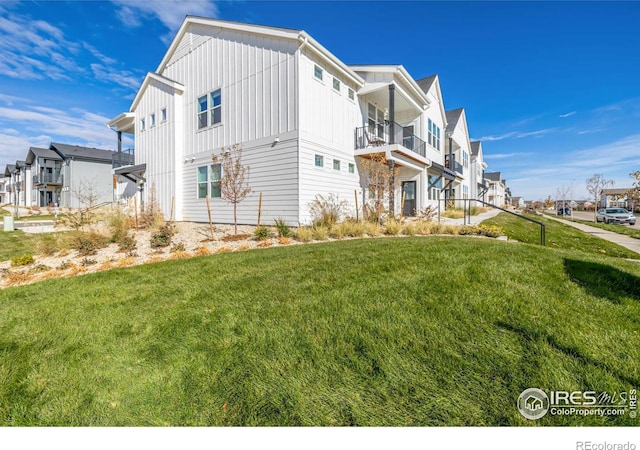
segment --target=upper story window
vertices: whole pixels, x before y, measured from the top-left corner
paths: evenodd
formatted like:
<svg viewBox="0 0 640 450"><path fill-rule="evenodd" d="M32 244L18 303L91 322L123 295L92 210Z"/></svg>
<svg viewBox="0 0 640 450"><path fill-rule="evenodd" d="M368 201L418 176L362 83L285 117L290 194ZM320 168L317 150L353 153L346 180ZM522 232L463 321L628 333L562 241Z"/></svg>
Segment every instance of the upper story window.
<svg viewBox="0 0 640 450"><path fill-rule="evenodd" d="M440 136L441 130L430 118L428 121L428 143L433 147L438 150L440 150L440 146L441 138Z"/></svg>
<svg viewBox="0 0 640 450"><path fill-rule="evenodd" d="M214 91L207 95L198 98L198 130L208 126L217 124L221 122L221 89Z"/></svg>
<svg viewBox="0 0 640 450"><path fill-rule="evenodd" d="M150 127L154 127L156 124L156 117L155 113L150 115Z"/></svg>
<svg viewBox="0 0 640 450"><path fill-rule="evenodd" d="M317 65L315 65L314 68L314 77L319 80L322 81L323 79L323 69Z"/></svg>
<svg viewBox="0 0 640 450"><path fill-rule="evenodd" d="M140 120L140 125L141 131L144 131L146 128L146 122L144 118Z"/></svg>
<svg viewBox="0 0 640 450"><path fill-rule="evenodd" d="M167 118L167 110L166 108L162 108L161 110L160 117L161 123L164 122L166 122Z"/></svg>
<svg viewBox="0 0 640 450"><path fill-rule="evenodd" d="M334 77L333 80L333 89L339 92L340 92L341 84L340 80L339 80Z"/></svg>
<svg viewBox="0 0 640 450"><path fill-rule="evenodd" d="M221 198L221 192L220 182L221 178L221 164L213 164L211 165L198 167L197 172L197 198L201 199L208 196L211 198Z"/></svg>
<svg viewBox="0 0 640 450"><path fill-rule="evenodd" d="M315 157L315 166L318 167L323 167L324 165L324 157L321 155L316 154Z"/></svg>
<svg viewBox="0 0 640 450"><path fill-rule="evenodd" d="M369 103L368 106L368 123L369 127L368 131L374 134L378 137L383 137L384 133L384 113L373 104Z"/></svg>
<svg viewBox="0 0 640 450"><path fill-rule="evenodd" d="M340 171L340 160L334 159L333 162L333 169L336 170Z"/></svg>
<svg viewBox="0 0 640 450"><path fill-rule="evenodd" d="M355 95L353 89L349 88L348 91L348 97L350 100L354 100L355 99Z"/></svg>
<svg viewBox="0 0 640 450"><path fill-rule="evenodd" d="M468 168L469 166L469 154L465 151L463 151L462 154L463 162L463 166L464 168Z"/></svg>

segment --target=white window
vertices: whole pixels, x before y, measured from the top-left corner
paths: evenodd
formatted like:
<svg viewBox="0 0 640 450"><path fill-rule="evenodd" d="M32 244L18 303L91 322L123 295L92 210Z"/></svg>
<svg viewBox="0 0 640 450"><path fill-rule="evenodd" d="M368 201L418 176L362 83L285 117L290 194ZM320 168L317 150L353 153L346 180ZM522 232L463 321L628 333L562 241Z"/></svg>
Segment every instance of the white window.
<svg viewBox="0 0 640 450"><path fill-rule="evenodd" d="M318 167L323 167L324 165L324 157L321 155L316 154L315 157L315 166Z"/></svg>
<svg viewBox="0 0 640 450"><path fill-rule="evenodd" d="M144 131L146 128L146 122L144 118L140 120L140 125L141 131Z"/></svg>
<svg viewBox="0 0 640 450"><path fill-rule="evenodd" d="M355 166L354 163L349 163L348 166L348 172L353 174L355 170Z"/></svg>
<svg viewBox="0 0 640 450"><path fill-rule="evenodd" d="M212 165L197 167L197 197L200 199L204 198L208 196L211 198L221 198L221 188L220 184L221 180L221 164L214 164Z"/></svg>
<svg viewBox="0 0 640 450"><path fill-rule="evenodd" d="M155 113L150 115L150 127L155 127L156 123L156 118Z"/></svg>
<svg viewBox="0 0 640 450"><path fill-rule="evenodd" d="M464 168L468 168L469 166L469 156L467 152L465 151L463 151L463 164Z"/></svg>
<svg viewBox="0 0 640 450"><path fill-rule="evenodd" d="M341 84L340 80L339 80L334 77L333 80L333 89L339 92L340 92Z"/></svg>
<svg viewBox="0 0 640 450"><path fill-rule="evenodd" d="M353 90L349 88L348 91L348 97L350 100L354 100L355 96L354 92Z"/></svg>
<svg viewBox="0 0 640 450"><path fill-rule="evenodd" d="M322 81L323 79L323 69L317 65L315 65L314 68L314 77L319 80Z"/></svg>
<svg viewBox="0 0 640 450"><path fill-rule="evenodd" d="M333 162L333 169L336 170L340 171L340 160L334 159Z"/></svg>
<svg viewBox="0 0 640 450"><path fill-rule="evenodd" d="M441 130L430 118L428 121L428 144L435 148L435 149L440 150L440 136Z"/></svg>
<svg viewBox="0 0 640 450"><path fill-rule="evenodd" d="M382 138L384 137L384 113L373 104L369 103L368 106L368 132Z"/></svg>
<svg viewBox="0 0 640 450"><path fill-rule="evenodd" d="M167 110L166 108L162 108L161 111L161 123L164 122L166 122L167 118Z"/></svg>
<svg viewBox="0 0 640 450"><path fill-rule="evenodd" d="M207 95L198 98L198 109L197 113L198 117L198 130L208 126L217 124L221 122L221 89L218 90L214 91Z"/></svg>

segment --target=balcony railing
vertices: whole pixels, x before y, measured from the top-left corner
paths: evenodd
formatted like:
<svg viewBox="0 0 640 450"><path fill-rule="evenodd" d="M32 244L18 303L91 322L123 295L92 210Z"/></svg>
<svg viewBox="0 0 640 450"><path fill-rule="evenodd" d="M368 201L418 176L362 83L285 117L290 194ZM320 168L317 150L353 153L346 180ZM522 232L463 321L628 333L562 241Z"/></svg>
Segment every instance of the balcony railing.
<svg viewBox="0 0 640 450"><path fill-rule="evenodd" d="M392 143L398 144L423 157L426 157L426 143L418 137L413 134L408 132L408 129L397 123L389 123L379 127L370 126L358 127L355 131L355 149L361 149L388 145Z"/></svg>
<svg viewBox="0 0 640 450"><path fill-rule="evenodd" d="M34 185L45 184L51 184L62 185L64 177L62 173L57 172L55 173L43 173L34 175L33 180Z"/></svg>
<svg viewBox="0 0 640 450"><path fill-rule="evenodd" d="M453 170L458 173L462 174L463 172L463 168L462 164L456 161L455 158L450 158L449 155L445 155L445 167Z"/></svg>
<svg viewBox="0 0 640 450"><path fill-rule="evenodd" d="M112 159L112 168L120 168L118 167L133 165L135 160L134 154L132 149L121 152L117 152L113 154Z"/></svg>

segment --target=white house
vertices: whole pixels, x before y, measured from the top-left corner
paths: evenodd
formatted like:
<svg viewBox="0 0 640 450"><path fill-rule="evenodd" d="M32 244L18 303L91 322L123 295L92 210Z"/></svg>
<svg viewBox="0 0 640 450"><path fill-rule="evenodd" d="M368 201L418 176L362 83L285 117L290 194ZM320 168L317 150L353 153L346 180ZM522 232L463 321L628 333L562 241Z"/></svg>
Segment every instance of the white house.
<svg viewBox="0 0 640 450"><path fill-rule="evenodd" d="M254 25L187 16L156 70L147 74L129 109L108 123L121 141L122 133L134 134L135 163L114 169L119 181L116 196L140 195L140 201L147 201L152 187L166 217L172 209L174 220L207 222L206 198L210 198L214 222L232 223L232 207L221 198L220 187L221 167L212 163L212 156L237 143L243 147L243 163L250 167L249 184L253 192L237 207L239 223L254 224L257 219L259 193L263 194L262 219L267 222L280 217L292 225L310 223L309 204L317 194L334 194L347 201L354 216L356 197L360 203L369 196L360 170L362 159L383 152L389 165L399 169L399 186L389 203L397 215L404 199L404 214L410 215L435 202L446 182L454 181L457 174L444 163L446 117L437 75L417 82L400 66L347 66L304 31ZM468 151L468 139L458 132Z"/></svg>
<svg viewBox="0 0 640 450"><path fill-rule="evenodd" d="M501 176L501 172L485 172L485 179L487 180L489 187L487 194L488 202L494 205L501 207L505 207L506 197L506 192L505 194L506 187L505 182Z"/></svg>
<svg viewBox="0 0 640 450"><path fill-rule="evenodd" d="M470 188L471 192L470 197L487 202L487 197L488 186L484 174L488 166L484 160L484 158L481 141L470 141L471 149L471 159L470 182Z"/></svg>
<svg viewBox="0 0 640 450"><path fill-rule="evenodd" d="M446 140L445 167L453 169L456 177L449 190L445 190L445 198L465 200L471 198L470 179L471 181L470 146L471 148L465 112L463 108L446 111L447 125L445 130ZM458 207L463 207L463 202L457 200L454 204Z"/></svg>

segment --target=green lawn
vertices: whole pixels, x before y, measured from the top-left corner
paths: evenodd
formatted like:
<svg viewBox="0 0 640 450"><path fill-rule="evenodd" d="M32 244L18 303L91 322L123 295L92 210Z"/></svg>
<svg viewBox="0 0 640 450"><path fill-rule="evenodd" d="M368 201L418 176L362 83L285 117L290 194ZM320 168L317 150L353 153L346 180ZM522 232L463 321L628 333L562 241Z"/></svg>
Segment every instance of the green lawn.
<svg viewBox="0 0 640 450"><path fill-rule="evenodd" d="M356 240L230 253L116 270L0 291L0 425L396 425L638 425L636 420L625 417L545 417L534 423L521 417L515 407L517 396L527 387L561 390L621 391L640 386L640 266L634 262L586 253L484 239L457 237L415 237Z"/></svg>
<svg viewBox="0 0 640 450"><path fill-rule="evenodd" d="M587 253L598 254L624 258L640 259L640 254L605 240L590 235L570 226L542 216L526 216L543 223L546 229L546 247L579 251ZM482 222L487 225L496 225L502 227L508 237L521 242L538 244L540 240L540 226L506 213L502 213L495 217Z"/></svg>
<svg viewBox="0 0 640 450"><path fill-rule="evenodd" d="M71 242L78 233L73 231L69 232L62 232L33 234L25 233L19 229L12 232L4 232L0 231L0 261L4 261L10 259L11 257L26 254L32 255L45 253L46 254L55 252L65 248L70 248Z"/></svg>

